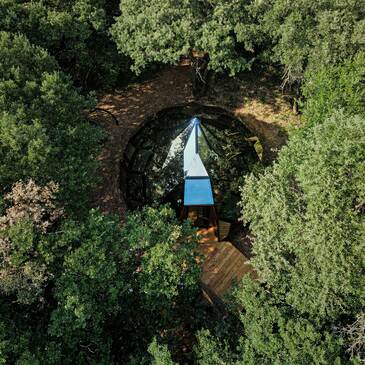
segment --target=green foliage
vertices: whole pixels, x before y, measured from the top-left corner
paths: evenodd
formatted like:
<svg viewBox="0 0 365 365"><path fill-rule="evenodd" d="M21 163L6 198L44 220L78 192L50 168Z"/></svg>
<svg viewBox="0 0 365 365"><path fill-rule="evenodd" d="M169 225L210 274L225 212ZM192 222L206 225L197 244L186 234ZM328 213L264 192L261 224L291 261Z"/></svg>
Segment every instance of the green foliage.
<svg viewBox="0 0 365 365"><path fill-rule="evenodd" d="M302 0L291 2L284 0L270 0L268 1L255 1L250 4L249 11L256 21L248 27L247 42L259 44L265 49L264 53L270 60L278 62L285 66L285 81L291 82L302 81L306 68L315 69L320 65L335 65L356 54L363 49L364 44L365 26L364 22L365 10L363 2L355 0Z"/></svg>
<svg viewBox="0 0 365 365"><path fill-rule="evenodd" d="M149 364L154 365L177 365L176 363L172 361L171 356L166 345L159 345L156 340L156 338L155 337L153 341L149 346L148 351L152 357L153 359L151 363Z"/></svg>
<svg viewBox="0 0 365 365"><path fill-rule="evenodd" d="M63 266L61 275L56 279L55 296L59 306L52 312L50 325L48 330L50 335L61 340L63 344L67 348L68 356L63 359L64 363L72 363L76 358L78 363L82 363L94 358L103 359L107 364L112 338L105 332L109 322L121 314L124 304L123 295L128 295L128 263L130 258L128 249L123 242L122 234L116 219L92 211L84 223L66 222L62 230L66 233L60 237L63 247L76 247L70 252L65 254ZM79 353L80 344L86 348L86 352Z"/></svg>
<svg viewBox="0 0 365 365"><path fill-rule="evenodd" d="M272 169L257 178L253 177L249 178L243 191L243 217L250 225L255 236L254 250L256 254L253 263L260 273L260 277L270 285L285 293L287 302L292 305L301 313L315 319L325 318L330 319L358 310L362 303L360 294L364 289L361 273L364 268L360 253L364 248L364 217L361 208L365 200L364 168L365 148L365 120L360 117L349 117L341 113L337 113L321 125L294 136L286 147L281 151L279 159Z"/></svg>
<svg viewBox="0 0 365 365"><path fill-rule="evenodd" d="M117 8L117 2L97 0L47 1L36 1L28 2L4 0L0 4L0 11L2 15L0 21L0 28L7 31L26 35L31 42L44 48L56 59L65 72L72 75L73 80L79 85L88 88L94 85L102 85L115 83L121 71L126 68L126 60L122 59L117 53L114 45L110 40L107 33L107 29L112 20Z"/></svg>
<svg viewBox="0 0 365 365"><path fill-rule="evenodd" d="M233 353L228 350L228 346L223 342L223 346L220 341L213 336L208 330L202 330L197 333L197 344L195 347L196 358L196 362L200 365L227 365L233 363L235 356Z"/></svg>
<svg viewBox="0 0 365 365"><path fill-rule="evenodd" d="M176 64L182 56L186 56L193 50L208 52L210 57L209 67L216 71L228 70L232 75L250 67L252 57L243 57L237 50L240 40L241 31L238 24L245 21L245 2L234 2L222 0L210 2L206 1L199 2L187 0L179 2L168 0L156 0L147 2L138 0L122 1L120 6L121 14L117 19L111 30L112 35L120 52L132 58L134 71L139 72L151 62L156 62L168 64Z"/></svg>
<svg viewBox="0 0 365 365"><path fill-rule="evenodd" d="M363 177L365 173L365 119L359 115L350 117L342 112L337 112L322 123L300 131L292 135L287 146L280 151L278 161L259 176L248 177L242 192L242 214L245 222L249 223L254 237L253 249L255 256L250 260L257 271L258 279L246 276L234 291L230 310L233 314L238 315L243 326L243 333L232 332L237 340L232 342L231 336L222 338L207 331L198 332L198 345L195 350L198 364L294 364L327 364L358 363L362 355L363 341L363 315L365 282L363 278L365 268L363 259L365 226L364 214L365 186ZM230 340L229 347L226 340Z"/></svg>
<svg viewBox="0 0 365 365"><path fill-rule="evenodd" d="M146 208L143 212L131 214L125 226L121 226L118 218L92 210L81 222L64 218L60 223L61 213L53 204L54 198L49 188L39 188L30 183L18 185L12 196L16 197L14 206L9 205L6 216L0 218L2 224L0 246L3 256L0 266L0 327L4 321L4 330L0 338L0 350L2 343L12 343L4 351L4 358L12 362L42 364L101 364L124 363L133 358L142 359L147 355L147 348L155 335L165 342L173 342L176 330L181 324L187 307L197 294L200 271L195 260L196 234L187 223L180 227L172 209L165 207L160 209ZM165 347L150 347L157 361L167 358Z"/></svg>
<svg viewBox="0 0 365 365"><path fill-rule="evenodd" d="M281 150L277 164L259 176L247 178L242 194L243 218L250 226L255 237L253 264L257 270L263 287L247 278L237 292L238 306L245 309L241 316L245 331L240 343L240 353L244 364L267 363L316 364L333 364L347 358L343 350L341 334L333 329L341 327L341 322L346 318L352 318L364 307L364 286L363 273L365 268L361 253L364 249L364 222L363 206L365 199L364 169L365 149L365 120L360 116L351 117L339 112L322 124L293 135L287 146Z"/></svg>
<svg viewBox="0 0 365 365"><path fill-rule="evenodd" d="M176 63L181 56L188 53L193 32L192 26L193 22L193 15L188 1L184 1L179 4L169 0L161 2L157 0L147 3L143 1L137 1L131 0L121 2L121 14L112 28L112 33L119 50L123 53L130 56L134 62L133 69L138 72L150 62Z"/></svg>
<svg viewBox="0 0 365 365"><path fill-rule="evenodd" d="M60 306L52 313L49 333L58 338L72 355L82 363L89 357L86 351L78 355L79 344L86 346L94 354L92 358L99 358L108 363L112 346L121 346L121 355L125 358L146 348L151 338L159 330L167 331L170 327L175 328L178 322L176 315L196 294L198 287L199 272L194 255L194 246L197 240L191 239L192 232L188 225L179 226L172 210L165 207L160 209L146 208L140 213L129 215L125 226L120 227L114 218L104 216L97 212L92 212L83 226L68 223L64 230L66 234L61 239L64 247L78 247L65 256L62 274L56 282L55 296Z"/></svg>
<svg viewBox="0 0 365 365"><path fill-rule="evenodd" d="M216 71L220 71L227 70L230 75L234 75L243 70L249 70L255 58L254 49L245 42L245 33L247 33L246 27L251 21L247 8L249 1L237 1L218 0L214 1L203 1L201 6L200 21L197 29L196 42L193 47L208 53L210 57L210 62L209 67ZM196 17L196 11L194 11L194 17Z"/></svg>
<svg viewBox="0 0 365 365"><path fill-rule="evenodd" d="M1 324L0 322L0 363L1 365L5 365L6 363L6 355L5 357L6 349L7 345L8 345L4 335L6 333L5 331L5 327L2 322Z"/></svg>
<svg viewBox="0 0 365 365"><path fill-rule="evenodd" d="M176 218L174 211L167 207L163 207L159 210L145 206L139 214L134 214L129 216L123 229L124 234L130 247L141 253L138 272L139 290L145 297L145 306L151 309L169 307L179 298L188 301L192 299L198 291L198 281L200 270L196 263L196 257L197 240L195 232L186 220L181 226Z"/></svg>
<svg viewBox="0 0 365 365"><path fill-rule="evenodd" d="M284 301L272 296L249 277L246 277L235 291L236 301L240 308L244 308L240 316L244 327L244 332L237 340L237 348L230 348L220 339L214 337L207 331L201 331L198 335L198 345L195 350L198 364L203 365L219 365L228 364L232 365L277 364L341 364L338 355L342 344L341 340L335 338L329 333L316 326L307 319L292 316L291 307L283 305Z"/></svg>
<svg viewBox="0 0 365 365"><path fill-rule="evenodd" d="M262 1L122 0L118 11L118 1L94 0L50 0L20 1L2 0L0 6L0 364L139 364L172 365L180 352L176 345L187 332L198 329L195 362L202 365L245 364L359 364L364 358L364 281L365 203L364 22L363 1L349 0L272 0ZM133 70L138 73L152 63L175 64L184 56L199 51L209 53L209 69L235 74L250 68L253 61L259 59L285 66L284 82L303 82L304 116L309 126L293 134L274 165L258 175L247 178L242 193L242 215L255 237L253 262L259 279L246 278L234 291L229 315L236 319L208 329L200 329L201 322L192 323L199 286L199 270L196 231L187 222L180 224L170 207L146 208L128 215L123 225L117 218L89 208L88 202L96 180L97 156L104 133L87 121L86 114L97 103L93 98L81 94L74 84L81 86L86 90L93 86L114 85L128 64L127 58L119 57L117 50L133 60ZM229 159L220 164L220 190L234 192L241 183L242 165L231 162L232 149L242 147L242 141L232 137L229 148L223 152ZM230 208L233 192L221 202ZM250 160L240 159L246 166Z"/></svg>
<svg viewBox="0 0 365 365"><path fill-rule="evenodd" d="M283 363L290 364L339 364L342 343L341 339L335 337L331 328L325 328L297 314L293 308L285 303L285 296L271 295L250 278L245 278L237 294L238 303L245 308L245 312L240 316L244 326L244 335L240 341L239 349L241 357L237 364L279 364ZM276 293L275 288L272 289Z"/></svg>
<svg viewBox="0 0 365 365"><path fill-rule="evenodd" d="M70 210L79 213L86 209L90 189L94 186L95 179L91 178L97 167L95 159L103 133L87 121L84 114L95 103L93 99L82 96L71 84L69 78L57 70L55 60L42 48L31 45L24 36L1 32L0 37L0 56L2 60L0 67L0 185L2 191L8 190L14 182L21 179L32 178L42 184L52 180L58 182L60 186L59 198Z"/></svg>
<svg viewBox="0 0 365 365"><path fill-rule="evenodd" d="M342 108L347 114L360 114L365 115L365 54L358 54L354 59L350 59L341 65L322 67L314 71L309 72L305 75L305 79L302 91L305 101L303 108L304 118L312 124L317 124L321 122L330 115L337 108Z"/></svg>
<svg viewBox="0 0 365 365"><path fill-rule="evenodd" d="M138 73L151 62L168 63L176 64L184 56L195 50L206 52L210 55L209 67L216 71L228 70L231 75L250 68L252 62L257 58L262 60L281 64L285 66L285 81L289 82L302 81L305 70L315 68L319 65L334 65L356 54L363 48L365 31L363 19L365 14L362 2L342 0L302 0L291 3L285 0L251 1L231 1L221 0L196 2L188 0L177 2L169 0L146 2L138 0L121 1L121 14L112 27L112 35L120 52L131 57L134 63L132 68Z"/></svg>

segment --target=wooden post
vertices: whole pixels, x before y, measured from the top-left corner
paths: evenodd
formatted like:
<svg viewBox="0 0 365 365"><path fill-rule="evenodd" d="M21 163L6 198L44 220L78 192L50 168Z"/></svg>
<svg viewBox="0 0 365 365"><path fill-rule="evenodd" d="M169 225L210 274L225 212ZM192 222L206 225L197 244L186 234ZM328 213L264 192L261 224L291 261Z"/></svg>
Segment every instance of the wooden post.
<svg viewBox="0 0 365 365"><path fill-rule="evenodd" d="M218 228L216 229L218 241L220 241L219 230L219 221L216 209L214 205L213 205L210 210L210 218L209 216L210 221Z"/></svg>

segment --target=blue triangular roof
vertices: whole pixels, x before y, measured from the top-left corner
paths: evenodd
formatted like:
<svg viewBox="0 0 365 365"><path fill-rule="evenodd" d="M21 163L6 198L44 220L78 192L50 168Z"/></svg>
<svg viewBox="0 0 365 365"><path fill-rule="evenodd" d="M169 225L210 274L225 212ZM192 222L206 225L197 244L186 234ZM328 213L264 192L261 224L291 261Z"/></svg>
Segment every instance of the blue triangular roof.
<svg viewBox="0 0 365 365"><path fill-rule="evenodd" d="M192 162L194 158L199 152L199 138L202 134L202 132L200 126L200 120L197 118L193 118L190 123L192 127L192 129L190 133L186 144L184 150L184 174L186 174L189 169Z"/></svg>
<svg viewBox="0 0 365 365"><path fill-rule="evenodd" d="M192 130L190 134L184 150L184 174L185 178L184 191L184 206L195 206L214 205L213 192L210 178L202 161L199 154L199 138L202 134L200 124L200 120L197 118L193 118L191 122L192 126Z"/></svg>

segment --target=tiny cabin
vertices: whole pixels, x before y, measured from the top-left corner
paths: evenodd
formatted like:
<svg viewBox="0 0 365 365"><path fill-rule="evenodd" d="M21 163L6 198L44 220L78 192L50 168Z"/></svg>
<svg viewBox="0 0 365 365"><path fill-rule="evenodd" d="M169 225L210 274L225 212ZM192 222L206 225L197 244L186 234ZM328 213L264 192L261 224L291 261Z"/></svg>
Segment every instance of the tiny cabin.
<svg viewBox="0 0 365 365"><path fill-rule="evenodd" d="M214 199L212 184L210 177L205 167L200 155L200 144L205 137L200 126L200 120L194 117L191 122L191 130L184 149L184 192L183 201L182 218L189 218L197 227L202 228L216 227L218 230L218 219Z"/></svg>

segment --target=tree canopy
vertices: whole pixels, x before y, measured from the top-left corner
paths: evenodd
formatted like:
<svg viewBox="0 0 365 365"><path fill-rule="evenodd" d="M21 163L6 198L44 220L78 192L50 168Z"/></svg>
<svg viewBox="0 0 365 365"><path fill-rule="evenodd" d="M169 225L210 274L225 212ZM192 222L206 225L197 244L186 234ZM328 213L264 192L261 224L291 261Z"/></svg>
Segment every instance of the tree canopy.
<svg viewBox="0 0 365 365"><path fill-rule="evenodd" d="M245 6L248 2L216 1L212 2L204 1L199 2L187 0L180 2L170 0L145 2L141 1L129 0L121 2L120 8L121 14L112 27L111 32L120 52L129 56L133 61L133 70L139 72L151 62L156 62L168 64L176 64L182 56L187 56L194 50L208 52L210 59L210 67L216 71L227 70L231 75L248 68L254 56L247 51L247 56L237 50L243 41L243 28L240 24L245 23L248 16Z"/></svg>
<svg viewBox="0 0 365 365"><path fill-rule="evenodd" d="M224 0L208 1L187 1L178 2L171 0L147 2L143 1L129 0L121 2L120 8L121 14L112 27L111 32L120 52L130 57L133 61L133 69L138 72L152 62L176 64L182 56L186 56L194 50L208 53L210 60L209 67L216 71L226 70L233 75L243 70L247 70L255 60L263 60L267 62L278 62L285 67L285 77L288 82L302 81L306 67L314 68L319 64L333 65L355 55L362 49L365 32L363 21L365 13L363 3L355 0L318 1L304 0L291 3L284 0L252 1L228 1Z"/></svg>
<svg viewBox="0 0 365 365"><path fill-rule="evenodd" d="M108 36L108 29L118 8L118 1L91 0L57 1L52 0L27 2L21 1L3 0L0 4L0 11L2 15L0 21L0 29L5 31L24 34L32 43L45 49L56 59L63 71L70 75L76 84L87 89L97 86L112 85L120 78L120 73L125 72L129 61L119 56L113 43Z"/></svg>
<svg viewBox="0 0 365 365"><path fill-rule="evenodd" d="M154 336L160 336L160 331L166 331L168 339L175 337L174 330L181 320L177 313L184 311L198 293L198 279L200 271L195 259L196 238L188 222L179 226L172 210L166 207L157 210L152 208L130 215L125 226L118 225L118 218L91 211L81 224L77 221L62 217L63 210L55 206L54 199L57 187L51 184L43 188L31 182L18 184L6 198L10 205L0 222L1 248L4 255L0 262L0 291L4 299L9 298L13 301L3 300L0 315L0 322L6 329L2 335L4 340L11 343L3 352L2 359L11 362L21 361L48 364L60 363L67 364L96 362L101 363L113 363L117 359L127 361L129 356L143 354ZM24 320L23 311L32 311L32 316Z"/></svg>
<svg viewBox="0 0 365 365"><path fill-rule="evenodd" d="M365 33L364 22L364 5L362 1L352 0L322 0L318 1L310 0L302 0L292 3L285 0L270 0L268 1L255 1L250 4L250 12L257 16L258 23L253 26L253 35L261 44L266 45L269 37L270 44L266 51L272 61L281 63L285 68L285 77L288 82L302 81L306 69L315 69L320 65L336 65L355 55L363 49L364 45L363 41Z"/></svg>
<svg viewBox="0 0 365 365"><path fill-rule="evenodd" d="M198 339L197 355L199 364L336 364L347 363L348 359L344 350L352 345L344 329L353 323L363 310L364 304L364 231L365 224L363 208L365 197L364 173L365 141L365 119L358 116L348 117L340 111L321 124L302 133L297 133L281 151L278 160L273 167L258 176L248 178L242 192L242 214L245 221L249 223L255 238L253 247L254 256L251 260L258 273L259 281L246 277L234 292L237 314L239 314L243 329L236 348L228 348L223 338L215 338L208 332L200 332ZM363 353L353 354L352 363L358 363Z"/></svg>
<svg viewBox="0 0 365 365"><path fill-rule="evenodd" d="M365 216L365 0L181 0L32 0L0 0L0 364L99 364L156 365L195 364L201 365L342 364L361 365L365 360L364 272ZM154 66L177 64L185 57L196 58L203 55L209 69L227 80L236 79L231 88L244 88L244 74L282 74L282 88L300 101L300 125L288 131L288 141L271 165L257 167L241 149L254 141L238 130L213 134L222 148L222 161L210 156L219 169L215 189L228 192L219 196L236 225L238 213L252 247L250 261L256 272L237 283L215 308L204 302L200 286L202 263L196 230L189 221L179 221L177 212L156 198L153 204L120 216L101 212L94 198L102 167L98 159L109 135L87 116L105 92L111 93L133 81L141 81ZM151 155L134 149L140 178ZM146 190L146 181L154 184L159 170L153 168L149 180L141 178L131 191ZM246 115L258 130L273 127L265 121L266 109L261 121ZM155 144L148 133L142 145ZM113 163L123 158L118 146ZM276 101L269 100L270 108L277 108ZM163 196L158 183L155 196ZM257 95L256 88L247 94ZM123 191L123 175L119 179Z"/></svg>
<svg viewBox="0 0 365 365"><path fill-rule="evenodd" d="M43 49L30 43L24 35L15 35L5 32L0 32L0 56L2 61L0 65L0 88L1 92L0 105L0 187L2 191L9 191L13 183L21 179L32 178L43 185L52 180L60 185L60 200L74 212L85 210L89 196L88 191L93 187L95 179L91 177L95 172L96 166L95 157L99 150L98 145L103 136L103 132L89 123L84 112L95 104L95 99L81 95L77 89L73 87L69 78L58 69L56 61Z"/></svg>
<svg viewBox="0 0 365 365"><path fill-rule="evenodd" d="M364 119L358 116L348 117L340 112L335 114L324 123L292 138L287 147L282 150L277 164L262 176L248 180L243 191L243 216L250 224L255 235L255 257L253 261L262 278L269 286L280 287L282 292L286 294L286 301L297 309L302 315L306 314L310 318L338 318L341 314L360 310L362 304L359 295L364 290L362 276L363 264L362 259L364 218L361 209L365 196L365 186L362 177L365 171L363 161L365 148ZM269 190L273 193L269 196L262 193ZM348 270L357 266L358 270Z"/></svg>
<svg viewBox="0 0 365 365"><path fill-rule="evenodd" d="M308 71L305 76L305 81L302 88L302 91L305 101L302 106L303 114L307 124L318 124L332 114L333 110L340 108L346 113L350 115L356 114L361 115L365 115L365 87L364 83L365 77L365 53L360 53L352 59L348 59L343 63L330 66L323 66L314 71Z"/></svg>

